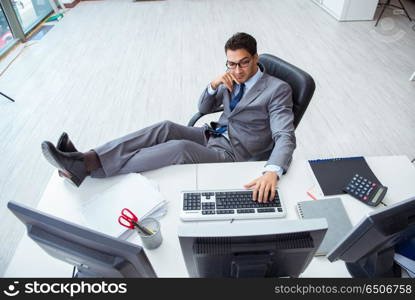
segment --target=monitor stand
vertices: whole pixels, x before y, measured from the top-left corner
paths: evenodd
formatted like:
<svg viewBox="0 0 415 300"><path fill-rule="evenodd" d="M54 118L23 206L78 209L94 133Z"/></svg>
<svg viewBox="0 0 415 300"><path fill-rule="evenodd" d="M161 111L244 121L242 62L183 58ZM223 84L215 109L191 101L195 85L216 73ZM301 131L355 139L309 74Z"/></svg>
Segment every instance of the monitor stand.
<svg viewBox="0 0 415 300"><path fill-rule="evenodd" d="M87 272L82 272L82 271L75 267L74 266L73 278L94 278L97 276L93 276L92 274L85 273Z"/></svg>
<svg viewBox="0 0 415 300"><path fill-rule="evenodd" d="M374 253L366 256L360 259L354 263L346 262L346 267L352 277L359 278L373 278L396 277L401 277L401 268L394 261L394 257L395 251L393 246L380 252Z"/></svg>
<svg viewBox="0 0 415 300"><path fill-rule="evenodd" d="M266 252L252 254L254 253L247 253L240 255L235 255L232 261L231 266L231 278L261 278L266 277L266 274L270 271L270 267L272 267L272 258L270 254Z"/></svg>

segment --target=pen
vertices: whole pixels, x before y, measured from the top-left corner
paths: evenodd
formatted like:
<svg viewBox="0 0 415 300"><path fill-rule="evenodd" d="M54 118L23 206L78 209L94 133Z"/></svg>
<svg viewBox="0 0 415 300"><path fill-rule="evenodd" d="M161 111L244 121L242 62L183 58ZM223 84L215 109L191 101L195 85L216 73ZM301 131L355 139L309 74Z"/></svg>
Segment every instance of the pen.
<svg viewBox="0 0 415 300"><path fill-rule="evenodd" d="M138 229L146 235L151 235L155 233L154 231L149 229L142 225L136 222L132 221L131 221Z"/></svg>
<svg viewBox="0 0 415 300"><path fill-rule="evenodd" d="M311 194L311 193L307 191L306 194L311 198L314 200L317 200L317 198Z"/></svg>

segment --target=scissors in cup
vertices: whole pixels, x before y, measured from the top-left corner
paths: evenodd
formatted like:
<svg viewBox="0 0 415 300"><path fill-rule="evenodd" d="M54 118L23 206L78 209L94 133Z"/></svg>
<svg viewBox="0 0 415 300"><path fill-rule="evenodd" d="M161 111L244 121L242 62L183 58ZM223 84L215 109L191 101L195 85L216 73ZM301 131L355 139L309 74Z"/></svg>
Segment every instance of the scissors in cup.
<svg viewBox="0 0 415 300"><path fill-rule="evenodd" d="M140 231L146 235L151 235L155 232L141 225L138 221L138 219L136 215L127 208L123 208L125 209L122 209L121 214L118 219L119 224L129 229L133 229L137 228Z"/></svg>

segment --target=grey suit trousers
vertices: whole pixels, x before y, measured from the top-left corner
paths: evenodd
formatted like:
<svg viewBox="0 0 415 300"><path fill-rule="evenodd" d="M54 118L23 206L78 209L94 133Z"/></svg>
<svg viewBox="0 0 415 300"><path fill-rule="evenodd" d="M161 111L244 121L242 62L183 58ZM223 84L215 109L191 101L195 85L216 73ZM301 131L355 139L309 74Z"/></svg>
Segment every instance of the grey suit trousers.
<svg viewBox="0 0 415 300"><path fill-rule="evenodd" d="M109 142L97 148L93 149L97 154L101 163L102 167L91 172L91 177L99 178L108 177L121 174L142 172L176 164L227 162L232 162L236 160L229 142L225 137L212 137L208 139L205 135L205 127L191 127L185 126L169 121L163 121Z"/></svg>

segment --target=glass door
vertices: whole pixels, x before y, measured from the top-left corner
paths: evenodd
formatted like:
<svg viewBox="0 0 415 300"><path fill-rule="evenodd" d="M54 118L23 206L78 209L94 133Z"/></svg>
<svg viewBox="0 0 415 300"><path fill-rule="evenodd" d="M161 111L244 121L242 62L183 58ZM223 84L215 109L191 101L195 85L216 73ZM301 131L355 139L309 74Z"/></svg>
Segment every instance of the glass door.
<svg viewBox="0 0 415 300"><path fill-rule="evenodd" d="M52 12L52 7L48 0L11 0L14 11L15 10L18 19L23 28L24 33L28 32L50 13Z"/></svg>
<svg viewBox="0 0 415 300"><path fill-rule="evenodd" d="M0 52L14 39L9 24L1 7L0 8Z"/></svg>

